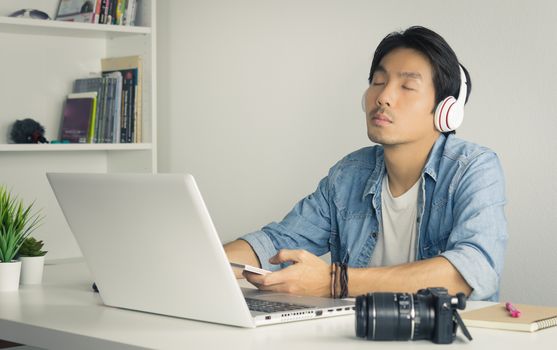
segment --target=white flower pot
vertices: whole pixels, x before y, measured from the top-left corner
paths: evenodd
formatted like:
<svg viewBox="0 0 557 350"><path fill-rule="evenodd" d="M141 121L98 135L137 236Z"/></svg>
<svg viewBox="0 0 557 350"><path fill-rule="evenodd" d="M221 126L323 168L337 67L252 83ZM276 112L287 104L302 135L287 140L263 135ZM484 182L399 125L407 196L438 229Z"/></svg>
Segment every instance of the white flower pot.
<svg viewBox="0 0 557 350"><path fill-rule="evenodd" d="M20 273L21 269L21 261L12 261L10 262L0 262L0 292L17 291L19 287Z"/></svg>
<svg viewBox="0 0 557 350"><path fill-rule="evenodd" d="M42 284L42 279L44 267L44 256L37 256L35 257L19 257L19 261L22 263L21 268L21 273L20 284L25 285Z"/></svg>

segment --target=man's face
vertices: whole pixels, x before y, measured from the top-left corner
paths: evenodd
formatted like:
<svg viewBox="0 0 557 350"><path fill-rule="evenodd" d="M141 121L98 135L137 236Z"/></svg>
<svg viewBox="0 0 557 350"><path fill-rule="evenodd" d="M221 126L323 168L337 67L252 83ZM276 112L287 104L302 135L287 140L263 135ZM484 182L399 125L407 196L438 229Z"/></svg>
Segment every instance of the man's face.
<svg viewBox="0 0 557 350"><path fill-rule="evenodd" d="M407 144L426 139L431 140L439 133L435 128L433 120L433 113L435 101L435 92L431 65L426 57L414 49L400 48L392 51L383 57L373 76L372 81L365 94L366 116L368 136L373 142L387 146Z"/></svg>

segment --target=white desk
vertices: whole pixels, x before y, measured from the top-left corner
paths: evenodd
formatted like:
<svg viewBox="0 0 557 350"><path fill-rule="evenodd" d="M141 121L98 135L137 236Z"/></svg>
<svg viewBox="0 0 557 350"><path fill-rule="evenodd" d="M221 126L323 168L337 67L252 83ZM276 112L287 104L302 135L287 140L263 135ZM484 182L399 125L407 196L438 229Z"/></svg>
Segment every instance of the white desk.
<svg viewBox="0 0 557 350"><path fill-rule="evenodd" d="M17 293L0 293L0 338L30 345L55 349L129 349L146 348L169 349L246 349L268 350L324 349L398 349L431 348L435 345L428 341L402 342L371 342L355 337L354 316L345 316L262 327L255 329L246 329L161 316L119 309L103 306L98 295L92 292L90 275L83 261L47 266L45 272L45 280L42 286L22 286ZM468 343L461 334L450 346L442 348L495 349L554 349L557 342L557 327L533 333L511 332L470 328L474 340ZM486 303L470 303L469 308L482 306Z"/></svg>

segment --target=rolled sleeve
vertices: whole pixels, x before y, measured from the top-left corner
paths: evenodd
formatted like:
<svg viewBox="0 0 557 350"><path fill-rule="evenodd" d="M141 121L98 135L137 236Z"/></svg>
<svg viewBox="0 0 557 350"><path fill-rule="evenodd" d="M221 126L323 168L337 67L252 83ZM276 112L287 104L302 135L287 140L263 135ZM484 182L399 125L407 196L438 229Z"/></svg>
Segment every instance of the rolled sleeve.
<svg viewBox="0 0 557 350"><path fill-rule="evenodd" d="M475 300L497 300L504 261L504 254L508 238L504 208L506 203L504 178L501 166L496 155L492 151L481 155L475 159L468 165L463 173L455 192L453 213L454 219L453 227L447 243L447 249L441 255L450 261L473 290L470 299Z"/></svg>
<svg viewBox="0 0 557 350"><path fill-rule="evenodd" d="M483 254L472 248L468 249L458 249L447 251L440 255L445 258L457 269L463 278L473 290L469 298L471 300L494 300L498 299L497 294L499 282L499 276L491 266L487 263Z"/></svg>
<svg viewBox="0 0 557 350"><path fill-rule="evenodd" d="M249 243L252 248L258 257L262 268L271 271L275 271L280 269L280 265L269 264L269 259L278 253L278 251L275 247L272 241L267 234L263 231L256 231L247 234L239 238Z"/></svg>

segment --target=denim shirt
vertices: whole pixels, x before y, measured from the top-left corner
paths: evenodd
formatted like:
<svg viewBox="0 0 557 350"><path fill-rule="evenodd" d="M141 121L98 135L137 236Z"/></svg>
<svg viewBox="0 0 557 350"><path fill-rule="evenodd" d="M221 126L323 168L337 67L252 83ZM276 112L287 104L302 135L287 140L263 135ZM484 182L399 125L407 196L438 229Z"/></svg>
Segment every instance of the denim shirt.
<svg viewBox="0 0 557 350"><path fill-rule="evenodd" d="M497 156L492 150L456 138L453 134L446 136L442 133L433 146L421 175L421 189L418 196L418 232L416 252L416 261L441 255L451 262L473 290L470 299L475 300L498 300L500 280L504 261L504 254L508 238L504 208L506 201L503 171ZM304 249L318 256L330 252L332 261L344 262L353 267L368 267L374 250L381 225L381 184L386 172L383 146L374 146L361 149L346 156L330 169L328 176L321 180L315 192L302 199L281 222L274 222L241 238L249 243L257 255L263 268L274 271L286 266L272 265L267 261L281 249Z"/></svg>

